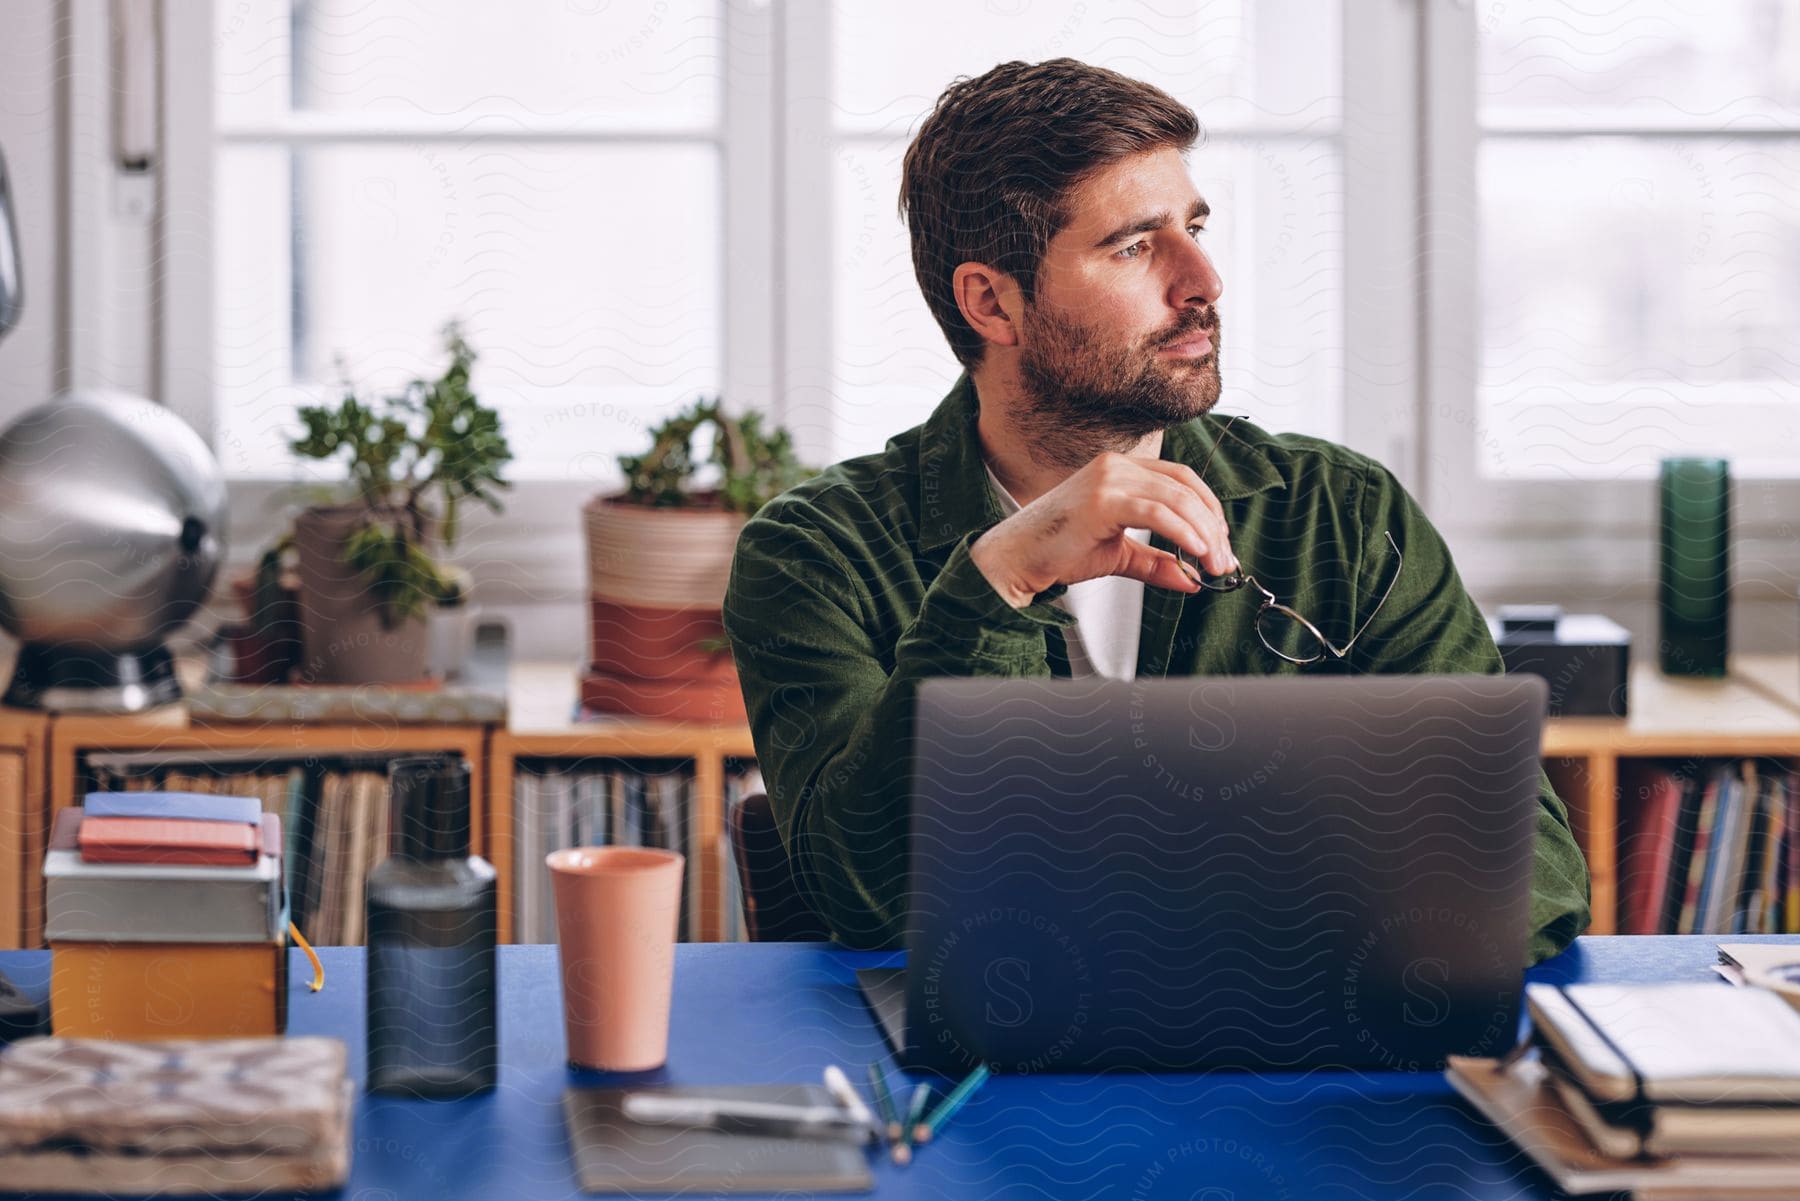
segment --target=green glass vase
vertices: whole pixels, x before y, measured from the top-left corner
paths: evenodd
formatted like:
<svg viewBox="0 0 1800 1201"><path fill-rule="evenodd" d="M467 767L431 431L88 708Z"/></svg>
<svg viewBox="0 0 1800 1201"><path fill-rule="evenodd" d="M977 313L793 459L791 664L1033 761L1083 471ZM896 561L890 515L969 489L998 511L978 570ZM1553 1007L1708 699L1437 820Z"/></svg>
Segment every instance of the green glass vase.
<svg viewBox="0 0 1800 1201"><path fill-rule="evenodd" d="M1660 665L1666 675L1718 677L1726 673L1730 606L1729 570L1731 487L1728 462L1715 458L1669 458L1660 463Z"/></svg>

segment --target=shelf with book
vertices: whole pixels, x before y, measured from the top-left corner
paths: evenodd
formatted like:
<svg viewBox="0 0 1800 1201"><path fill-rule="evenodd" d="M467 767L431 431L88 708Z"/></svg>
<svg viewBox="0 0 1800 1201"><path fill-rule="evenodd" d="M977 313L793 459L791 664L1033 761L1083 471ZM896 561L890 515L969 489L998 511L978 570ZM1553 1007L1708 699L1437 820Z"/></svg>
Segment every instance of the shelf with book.
<svg viewBox="0 0 1800 1201"><path fill-rule="evenodd" d="M569 663L515 663L511 668L508 727L494 733L488 755L492 858L500 877L502 937L524 935L519 838L530 815L518 810L521 782L561 767L610 772L648 765L654 772L682 771L686 788L685 850L688 855L688 906L692 921L689 933L702 941L717 941L735 928L736 918L725 905L730 853L724 826L727 795L736 766L755 757L749 729L742 724L655 721L610 717L576 721L577 668Z"/></svg>
<svg viewBox="0 0 1800 1201"><path fill-rule="evenodd" d="M742 904L726 838L701 849L694 760L681 758L525 756L514 759L513 778L516 845L513 932L514 941L543 943L556 941L554 898L545 859L551 851L574 846L645 846L681 851L691 867L686 873L678 931L682 941L742 939ZM748 760L727 757L723 766L722 813L748 788L761 789L760 777ZM700 865L709 863L714 870L703 873Z"/></svg>
<svg viewBox="0 0 1800 1201"><path fill-rule="evenodd" d="M0 948L11 949L35 944L26 941L31 889L22 867L33 853L41 858L44 835L42 796L48 720L42 713L0 707Z"/></svg>
<svg viewBox="0 0 1800 1201"><path fill-rule="evenodd" d="M374 765L401 754L435 751L459 752L475 767L475 843L499 874L502 939L511 941L519 914L519 846L515 800L520 779L561 763L669 770L679 764L687 794L685 839L691 864L689 909L698 938L730 938L740 917L728 903L733 875L725 828L728 795L755 760L750 731L742 724L658 722L621 718L575 720L577 665L567 661L509 665L506 726L402 724L390 721L319 724L284 722L205 724L193 722L181 706L133 716L58 715L0 710L0 945L41 945L43 841L55 812L77 801L84 755L155 753L175 764L220 755L365 760ZM1558 718L1547 723L1542 750L1547 770L1569 810L1593 880L1594 934L1615 931L1621 892L1621 839L1635 837L1636 797L1621 798L1621 776L1631 777L1640 764L1768 759L1777 765L1800 766L1800 662L1791 656L1734 657L1729 675L1720 681L1663 678L1653 664L1640 663L1632 674L1631 715L1628 719Z"/></svg>
<svg viewBox="0 0 1800 1201"><path fill-rule="evenodd" d="M1643 773L1659 766L1687 778L1705 775L1716 763L1762 760L1776 766L1800 764L1800 662L1791 656L1733 656L1727 676L1716 679L1667 677L1652 663L1636 663L1630 676L1630 716L1623 718L1555 718L1547 722L1542 751L1550 780L1569 807L1576 837L1588 859L1592 886L1593 934L1630 930L1619 922L1624 880L1623 844L1641 833Z"/></svg>
<svg viewBox="0 0 1800 1201"><path fill-rule="evenodd" d="M95 788L163 787L257 795L267 811L282 812L295 909L303 931L327 945L361 941L359 881L384 846L387 763L396 756L434 752L460 755L473 766L472 825L476 853L489 854L484 769L490 730L479 726L402 725L390 722L320 725L284 722L206 725L191 723L182 707L174 706L134 716L60 715L49 722L46 823ZM42 945L42 838L18 858L28 900L24 929L26 945Z"/></svg>

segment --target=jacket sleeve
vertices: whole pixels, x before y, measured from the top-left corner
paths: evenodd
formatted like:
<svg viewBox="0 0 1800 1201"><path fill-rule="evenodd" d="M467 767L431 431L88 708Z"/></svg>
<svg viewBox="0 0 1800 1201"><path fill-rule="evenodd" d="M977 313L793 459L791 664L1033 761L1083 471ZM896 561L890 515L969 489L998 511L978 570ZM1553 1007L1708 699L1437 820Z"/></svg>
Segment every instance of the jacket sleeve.
<svg viewBox="0 0 1800 1201"><path fill-rule="evenodd" d="M789 504L777 502L747 523L736 547L723 613L762 773L800 886L839 942L858 947L899 946L904 938L914 692L919 680L939 676L1047 675L1045 630L1073 623L1073 617L1050 603L1061 589L1047 591L1021 610L1007 605L970 558L969 547L982 531L973 531L956 544L893 651L891 671L871 632L872 609L864 579L828 537Z"/></svg>
<svg viewBox="0 0 1800 1201"><path fill-rule="evenodd" d="M1371 461L1365 475L1359 509L1363 539L1357 573L1355 625L1370 620L1370 626L1352 653L1354 669L1373 672L1504 674L1504 665L1484 618L1462 584L1446 544L1417 504L1388 470ZM1530 915L1532 934L1528 949L1528 966L1560 952L1589 925L1591 894L1587 865L1573 835L1567 810L1540 765ZM1388 548L1383 532L1391 532L1403 555L1403 570L1394 577L1394 552ZM1371 621L1369 616L1391 577L1394 589Z"/></svg>

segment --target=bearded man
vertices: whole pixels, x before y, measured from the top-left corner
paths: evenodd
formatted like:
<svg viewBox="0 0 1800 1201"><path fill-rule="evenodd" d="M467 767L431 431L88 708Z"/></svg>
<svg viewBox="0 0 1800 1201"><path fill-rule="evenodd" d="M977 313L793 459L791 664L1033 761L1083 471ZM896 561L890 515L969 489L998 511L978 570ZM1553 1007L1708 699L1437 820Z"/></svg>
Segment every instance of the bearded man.
<svg viewBox="0 0 1800 1201"><path fill-rule="evenodd" d="M1069 59L1003 64L945 90L905 155L901 196L918 283L964 372L927 422L892 438L881 453L848 460L776 498L746 524L735 555L724 615L764 776L797 882L838 941L858 948L897 947L904 941L914 693L920 680L943 676L1156 676L1303 673L1502 673L1502 661L1441 537L1395 477L1377 461L1335 444L1219 417L1222 283L1204 246L1209 209L1184 161L1200 131L1193 111L1155 87ZM1540 771L1529 959L1559 952L1588 925L1590 881L1562 803ZM1262 616L1250 597L1201 585L1233 579L1240 567L1308 623Z"/></svg>

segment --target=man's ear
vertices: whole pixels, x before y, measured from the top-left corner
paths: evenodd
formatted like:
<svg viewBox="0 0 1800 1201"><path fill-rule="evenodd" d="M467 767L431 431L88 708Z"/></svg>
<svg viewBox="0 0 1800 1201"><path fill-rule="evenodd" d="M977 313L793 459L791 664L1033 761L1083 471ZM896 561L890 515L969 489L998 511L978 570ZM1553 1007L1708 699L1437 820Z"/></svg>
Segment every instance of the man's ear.
<svg viewBox="0 0 1800 1201"><path fill-rule="evenodd" d="M991 345L1016 346L1020 343L1020 325L1024 304L1022 293L1014 279L1006 273L977 262L964 262L956 268L953 277L953 291L964 320Z"/></svg>

